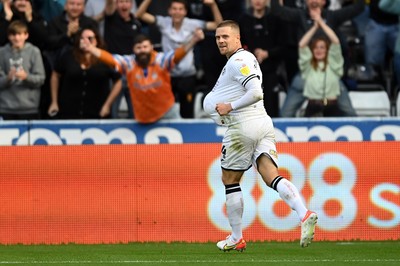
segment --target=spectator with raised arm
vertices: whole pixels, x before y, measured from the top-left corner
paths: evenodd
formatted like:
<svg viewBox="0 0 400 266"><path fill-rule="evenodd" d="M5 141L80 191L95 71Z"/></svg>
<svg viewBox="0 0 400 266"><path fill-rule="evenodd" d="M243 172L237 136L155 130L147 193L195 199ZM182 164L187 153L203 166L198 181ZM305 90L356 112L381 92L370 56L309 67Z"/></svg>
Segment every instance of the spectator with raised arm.
<svg viewBox="0 0 400 266"><path fill-rule="evenodd" d="M46 73L46 80L42 90L41 111L43 118L48 118L48 107L51 101L50 82L51 73L57 61L62 55L63 53L67 51L73 46L74 40L79 29L89 27L93 28L97 27L97 23L92 19L83 14L85 2L85 0L64 0L64 9L61 14L53 17L48 23L48 36L46 39L46 48L43 53L44 57ZM40 3L44 9L46 7L53 11L54 5L58 6L62 1L45 1Z"/></svg>
<svg viewBox="0 0 400 266"><path fill-rule="evenodd" d="M135 0L106 0L106 3L104 11L104 37L107 47L107 51L113 54L127 55L132 53L132 49L135 38L142 32L142 26L136 15L132 13L133 1ZM122 81L123 83L121 92L113 105L112 114L113 118L119 118L119 107L122 99L124 98L127 104L128 110L128 118L133 118L134 116L133 109L131 104L129 90L125 76L123 76Z"/></svg>
<svg viewBox="0 0 400 266"><path fill-rule="evenodd" d="M42 50L44 49L46 43L47 33L47 24L43 17L37 12L33 9L31 0L17 0L13 1L9 0L2 0L3 5L3 9L2 13L0 17L0 46L4 45L8 42L7 29L10 24L11 23L16 20L19 20L23 22L27 25L28 29L29 36L27 40L30 43Z"/></svg>
<svg viewBox="0 0 400 266"><path fill-rule="evenodd" d="M138 9L137 16L149 25L156 24L161 33L161 39L162 51L165 52L175 49L184 43L188 42L196 28L200 28L204 30L215 30L217 26L222 20L221 14L215 0L203 0L203 3L211 8L214 20L212 21L207 21L196 19L187 18L188 9L186 0L172 0L168 10L169 16L152 15L146 11L152 0L144 0ZM193 51L190 51L172 71L171 76L172 88L177 100L180 104L180 113L183 118L193 118L193 102L194 90L197 84L196 75L196 71L194 55Z"/></svg>
<svg viewBox="0 0 400 266"><path fill-rule="evenodd" d="M80 47L81 40L87 40L94 47L104 48L103 42L96 28L84 28L77 33L73 48L65 52L57 62L51 76L51 103L48 109L48 114L52 117L59 119L90 119L109 118L111 113L111 106L121 89L121 76L115 71L111 69L90 53ZM110 92L110 83L113 84Z"/></svg>
<svg viewBox="0 0 400 266"><path fill-rule="evenodd" d="M165 53L155 51L151 42L150 38L144 35L138 35L135 40L133 47L133 54L127 55L110 54L106 51L93 46L87 39L82 39L81 42L82 47L97 57L102 61L115 68L122 74L126 76L129 88L136 121L145 124L153 123L161 119L165 119L180 118L179 111L175 106L175 99L171 89L170 76L170 72L176 63L178 63L193 47L196 43L204 38L204 33L200 30L196 30L189 41L178 48Z"/></svg>
<svg viewBox="0 0 400 266"><path fill-rule="evenodd" d="M341 50L339 39L333 30L327 25L318 12L310 11L313 16L314 25L308 30L299 43L299 66L302 77L305 81L303 95L309 100L305 112L305 117L322 116L341 116L343 115L337 104L337 98L340 93L340 79L343 74L343 67L344 61ZM318 29L322 29L329 39L328 41L325 36L315 36Z"/></svg>
<svg viewBox="0 0 400 266"><path fill-rule="evenodd" d="M314 25L314 21L311 12L316 12L320 14L321 18L325 20L326 24L335 32L337 32L340 25L347 21L351 20L363 11L365 4L364 0L357 0L352 4L337 10L329 10L325 8L326 0L306 0L307 9L292 8L284 6L281 0L271 0L271 12L285 21L293 24L290 25L297 25L297 34L298 40ZM305 99L303 95L304 82L298 73L293 79L288 89L287 96L281 110L281 117L294 117L297 111L301 106ZM351 104L347 89L341 81L341 92L337 100L339 108L343 112L345 116L356 116L356 113ZM320 32L315 33L320 35Z"/></svg>
<svg viewBox="0 0 400 266"><path fill-rule="evenodd" d="M85 9L84 14L85 12L85 15L90 17L97 21L99 24L99 29L100 33L104 38L104 22L105 12L106 0L86 0ZM132 1L131 13L135 13L137 8L135 0Z"/></svg>

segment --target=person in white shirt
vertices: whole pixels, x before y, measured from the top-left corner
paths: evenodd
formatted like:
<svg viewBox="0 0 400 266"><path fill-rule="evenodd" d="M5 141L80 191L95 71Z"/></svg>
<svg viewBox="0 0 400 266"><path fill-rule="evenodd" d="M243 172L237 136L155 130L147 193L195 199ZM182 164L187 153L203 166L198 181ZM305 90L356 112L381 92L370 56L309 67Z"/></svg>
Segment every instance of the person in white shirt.
<svg viewBox="0 0 400 266"><path fill-rule="evenodd" d="M301 222L301 238L300 243L302 247L307 247L313 239L315 227L317 220L317 214L307 209L304 204L297 188L288 180L278 174L278 162L274 128L272 120L267 114L263 105L262 72L255 56L242 48L240 40L240 31L239 26L235 21L227 20L218 25L216 31L216 43L221 54L226 56L228 60L211 92L205 97L203 105L205 110L217 124L228 127L223 139L221 154L222 181L225 186L227 216L233 232L224 240L218 242L217 247L223 251L235 250L242 251L247 247L242 234L243 196L240 186L240 182L244 172L254 165L266 184L278 192L280 196L298 215Z"/></svg>
<svg viewBox="0 0 400 266"><path fill-rule="evenodd" d="M210 21L188 18L187 15L188 12L186 0L171 0L168 10L168 16L153 15L146 11L153 0L145 0L139 5L136 16L149 25L156 25L161 34L161 42L162 50L165 52L175 49L190 39L194 31L198 28L208 31L215 30L216 26L222 21L222 16L215 0L202 0L202 3L210 7L214 20ZM175 66L171 73L171 82L173 91L180 106L180 113L183 118L193 118L194 114L193 107L193 101L195 90L197 84L195 60L193 49L182 59L180 63Z"/></svg>

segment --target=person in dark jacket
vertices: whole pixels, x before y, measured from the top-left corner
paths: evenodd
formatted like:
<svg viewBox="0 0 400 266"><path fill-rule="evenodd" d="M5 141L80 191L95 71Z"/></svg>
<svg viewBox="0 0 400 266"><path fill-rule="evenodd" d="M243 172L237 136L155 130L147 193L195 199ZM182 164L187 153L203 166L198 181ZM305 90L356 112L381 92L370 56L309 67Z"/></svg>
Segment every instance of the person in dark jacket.
<svg viewBox="0 0 400 266"><path fill-rule="evenodd" d="M84 15L85 0L67 0L65 4L65 11L61 15L54 18L48 25L48 31L47 50L52 51L51 59L53 66L55 60L65 51L73 45L76 34L81 28L97 28L98 26L97 22L91 18Z"/></svg>
<svg viewBox="0 0 400 266"><path fill-rule="evenodd" d="M98 28L98 25L96 21L84 15L85 0L65 0L64 11L59 15L54 17L48 24L48 36L46 46L46 50L43 52L46 69L46 79L45 84L42 89L41 112L43 118L50 118L48 115L47 109L51 101L50 90L50 79L52 71L53 70L57 60L61 58L61 56L73 46L74 40L79 29L86 28Z"/></svg>
<svg viewBox="0 0 400 266"><path fill-rule="evenodd" d="M23 22L27 25L28 29L29 36L27 40L30 43L42 50L44 49L46 43L47 33L47 24L43 17L33 9L31 0L17 0L13 1L9 0L3 0L3 9L0 15L0 45L3 46L8 42L7 29L11 23L16 20L19 20Z"/></svg>
<svg viewBox="0 0 400 266"><path fill-rule="evenodd" d="M105 3L103 15L104 27L104 39L107 46L107 51L114 54L131 54L135 39L142 31L142 25L135 15L132 11L134 0L106 0ZM122 76L122 89L120 94L115 101L112 110L112 114L113 118L119 118L119 108L121 102L124 98L127 105L128 113L128 118L133 118L134 116L130 93L125 76Z"/></svg>
<svg viewBox="0 0 400 266"><path fill-rule="evenodd" d="M282 61L283 55L283 46L281 30L281 21L276 17L270 14L270 10L267 6L270 0L251 0L250 3L251 7L245 14L240 17L239 22L241 30L241 39L243 47L253 53L256 57L260 65L263 75L264 106L270 117L278 117L279 113L279 101L277 88L278 84L278 77L277 70L279 65Z"/></svg>
<svg viewBox="0 0 400 266"><path fill-rule="evenodd" d="M111 106L121 89L121 75L103 63L91 54L83 50L81 43L84 39L96 47L105 47L97 29L84 28L77 33L78 38L75 39L74 46L63 54L57 62L51 76L51 103L48 109L48 114L58 119L88 119L109 118L111 113ZM114 84L110 90L110 83Z"/></svg>

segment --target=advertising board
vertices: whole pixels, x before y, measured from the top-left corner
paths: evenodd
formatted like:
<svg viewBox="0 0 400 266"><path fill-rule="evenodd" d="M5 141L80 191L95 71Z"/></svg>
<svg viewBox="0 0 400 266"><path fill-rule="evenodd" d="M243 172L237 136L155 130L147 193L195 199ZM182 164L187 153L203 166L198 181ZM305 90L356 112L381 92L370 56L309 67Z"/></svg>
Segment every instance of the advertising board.
<svg viewBox="0 0 400 266"><path fill-rule="evenodd" d="M0 244L21 244L98 243L123 243L139 241L176 241L199 242L216 241L224 238L230 232L224 208L225 197L219 161L220 144L214 143L187 144L125 145L65 145L1 146L0 175ZM299 189L307 206L319 214L315 240L375 240L400 239L400 168L398 164L400 142L395 141L377 142L344 142L306 142L278 144L280 173L290 179ZM243 223L246 239L256 241L287 241L300 239L299 219L296 214L285 205L276 192L263 184L253 168L246 172L241 185L245 202L245 210Z"/></svg>
<svg viewBox="0 0 400 266"><path fill-rule="evenodd" d="M189 120L167 121L149 125L142 125L129 120L119 120L47 121L13 122L1 121L0 126L0 145L70 145L93 144L160 144L167 143L171 144L194 143L220 143L226 128L217 126L210 120L205 120ZM309 119L298 118L294 119L274 119L277 142L302 142L319 141L323 142L344 141L400 141L400 120L396 118L373 118Z"/></svg>

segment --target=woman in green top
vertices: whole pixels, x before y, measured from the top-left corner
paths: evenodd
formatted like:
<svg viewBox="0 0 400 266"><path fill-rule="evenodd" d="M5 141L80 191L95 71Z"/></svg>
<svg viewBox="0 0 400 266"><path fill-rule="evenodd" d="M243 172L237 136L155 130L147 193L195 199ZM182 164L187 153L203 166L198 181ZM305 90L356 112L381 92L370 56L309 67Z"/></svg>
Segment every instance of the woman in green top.
<svg viewBox="0 0 400 266"><path fill-rule="evenodd" d="M338 107L337 98L340 93L340 79L343 74L343 67L344 61L341 50L339 39L332 29L327 25L318 12L312 12L312 17L314 20L314 24L306 33L299 42L299 67L305 83L303 94L308 100L308 102L305 113L305 117L326 116L342 116L343 114ZM318 32L322 30L324 34Z"/></svg>

